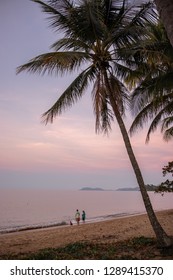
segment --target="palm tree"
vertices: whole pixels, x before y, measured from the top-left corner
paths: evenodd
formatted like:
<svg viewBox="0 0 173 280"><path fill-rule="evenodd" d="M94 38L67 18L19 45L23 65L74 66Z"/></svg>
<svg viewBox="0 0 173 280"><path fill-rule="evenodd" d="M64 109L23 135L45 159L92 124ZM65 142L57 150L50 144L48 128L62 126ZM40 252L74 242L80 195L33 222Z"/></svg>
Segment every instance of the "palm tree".
<svg viewBox="0 0 173 280"><path fill-rule="evenodd" d="M143 40L146 35L144 34L146 22L153 22L156 20L155 15L152 11L152 5L149 3L142 6L133 8L127 7L127 0L84 0L78 1L62 0L51 0L47 3L37 0L33 0L41 5L43 12L48 13L51 26L57 31L62 30L64 37L52 45L54 51L46 54L39 55L17 69L17 73L24 71L41 74L51 73L61 74L74 73L77 69L78 73L75 79L62 94L51 108L42 115L45 123L52 122L56 116L61 114L81 98L86 91L89 84L93 86L92 94L94 111L96 118L96 133L101 131L106 133L110 130L112 121L116 119L120 129L128 155L130 160L138 182L149 219L156 235L158 242L161 246L170 246L171 240L160 225L154 212L148 195L145 186L141 172L133 151L123 119L126 104L128 101L128 92L123 81L128 72L128 68L119 60L118 54L118 50L125 46L130 46L132 42L136 42L139 39Z"/></svg>
<svg viewBox="0 0 173 280"><path fill-rule="evenodd" d="M162 21L166 30L168 37L173 48L173 1L171 0L154 0L155 3L158 11L160 15Z"/></svg>
<svg viewBox="0 0 173 280"><path fill-rule="evenodd" d="M136 78L134 73L131 79L137 83L137 86L132 95L132 102L131 104L132 110L136 115L130 129L130 133L133 134L138 128L142 128L146 121L152 120L146 138L147 143L150 139L150 134L156 130L159 125L161 125L161 133L162 131L164 140L169 141L173 136L173 78L173 49L167 36L164 28L162 24L158 23L157 25L150 25L151 35L150 39L144 40L141 46L134 50L132 55L137 57L137 66L134 72L136 71Z"/></svg>

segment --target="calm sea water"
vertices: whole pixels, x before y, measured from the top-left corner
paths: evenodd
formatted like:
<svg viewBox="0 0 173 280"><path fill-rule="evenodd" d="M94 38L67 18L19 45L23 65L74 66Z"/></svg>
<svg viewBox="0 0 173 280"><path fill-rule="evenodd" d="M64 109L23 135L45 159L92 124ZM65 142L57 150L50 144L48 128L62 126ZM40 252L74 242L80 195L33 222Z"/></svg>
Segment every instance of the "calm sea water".
<svg viewBox="0 0 173 280"><path fill-rule="evenodd" d="M71 219L75 223L74 218L76 209L82 210L86 211L88 222L99 220L108 219L115 217L127 215L131 215L145 212L145 210L140 192L108 191L69 191L46 189L41 190L39 189L0 189L0 232L15 230L30 227L47 226L54 225L63 221L69 223ZM153 205L154 210L159 211L157 210L173 209L173 194L166 194L163 196L150 192L149 195Z"/></svg>

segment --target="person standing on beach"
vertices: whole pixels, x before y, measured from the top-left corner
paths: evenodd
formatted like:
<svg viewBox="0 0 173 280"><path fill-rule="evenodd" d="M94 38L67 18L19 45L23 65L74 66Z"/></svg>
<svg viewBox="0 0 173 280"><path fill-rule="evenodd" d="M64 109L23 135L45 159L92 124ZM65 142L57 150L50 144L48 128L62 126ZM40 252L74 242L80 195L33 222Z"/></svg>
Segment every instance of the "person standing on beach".
<svg viewBox="0 0 173 280"><path fill-rule="evenodd" d="M85 211L83 209L82 215L82 219L83 223L85 223L86 215Z"/></svg>
<svg viewBox="0 0 173 280"><path fill-rule="evenodd" d="M78 209L76 211L75 217L77 224L78 225L79 225L80 219L80 213Z"/></svg>

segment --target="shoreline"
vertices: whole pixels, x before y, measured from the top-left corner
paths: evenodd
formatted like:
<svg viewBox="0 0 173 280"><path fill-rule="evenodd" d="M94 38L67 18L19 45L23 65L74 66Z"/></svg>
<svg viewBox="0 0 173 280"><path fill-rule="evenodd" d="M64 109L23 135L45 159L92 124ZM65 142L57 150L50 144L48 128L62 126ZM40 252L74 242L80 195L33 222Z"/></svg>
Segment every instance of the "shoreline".
<svg viewBox="0 0 173 280"><path fill-rule="evenodd" d="M22 232L36 230L53 228L62 227L67 227L71 225L68 222L64 221L61 222L55 223L53 224L37 225L21 227L19 226L15 228L11 229L5 229L0 231L0 236L5 234L9 234L18 232ZM95 223L107 221L111 220L116 219L127 217L136 216L146 214L146 212L136 212L134 213L122 213L112 214L90 218L89 219L85 221L85 224ZM77 222L73 221L73 225L76 225L76 223ZM80 224L83 224L81 221ZM154 211L157 212L159 211Z"/></svg>
<svg viewBox="0 0 173 280"><path fill-rule="evenodd" d="M151 226L147 214L142 214L140 215L112 219L110 220L83 224L71 226L65 226L55 227L33 230L29 230L4 234L0 235L0 259L10 259L10 255L14 259L16 255L18 258L32 253L37 252L42 249L51 248L56 248L61 247L77 242L88 242L96 244L100 243L100 244L123 241L136 237L144 236L145 237L156 237ZM168 210L158 211L156 215L161 225L164 229L168 235L173 236L173 209Z"/></svg>
<svg viewBox="0 0 173 280"><path fill-rule="evenodd" d="M9 229L1 230L0 232L0 236L3 235L16 233L21 232L31 231L40 230L46 230L46 229L67 227L71 226L69 222L65 221L61 221L63 222L52 223L54 224L37 225L21 227L20 226L13 229ZM116 219L120 219L125 218L142 215L146 214L147 215L146 211L144 211L140 212L124 213L110 214L102 216L94 217L90 218L85 221L85 224L97 223L102 222L110 221ZM171 209L165 209L163 210L156 210L155 213L160 212L173 210ZM73 226L76 226L77 224L75 220L73 220ZM80 225L84 224L82 222L82 221L80 221Z"/></svg>

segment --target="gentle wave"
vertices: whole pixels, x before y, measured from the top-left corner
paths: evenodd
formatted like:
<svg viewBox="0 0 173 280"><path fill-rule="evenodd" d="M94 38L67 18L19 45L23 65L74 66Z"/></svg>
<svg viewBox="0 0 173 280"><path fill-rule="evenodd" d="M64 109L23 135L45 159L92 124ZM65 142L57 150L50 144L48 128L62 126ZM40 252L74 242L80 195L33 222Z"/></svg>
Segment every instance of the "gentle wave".
<svg viewBox="0 0 173 280"><path fill-rule="evenodd" d="M0 233L18 231L29 229L44 228L56 226L69 225L71 220L74 225L76 223L74 217L77 208L81 211L85 210L87 219L86 222L94 222L126 216L132 215L136 215L140 213L146 213L140 192L130 191L123 192L121 191L74 191L70 190L68 191L45 189L42 190L38 189L0 189ZM152 193L150 192L149 194L153 207L155 211L172 209L173 201L173 194L166 194L162 197L161 195Z"/></svg>
<svg viewBox="0 0 173 280"><path fill-rule="evenodd" d="M71 225L67 222L69 221L61 221L63 222L55 223L37 224L29 225L11 226L11 227L3 229L4 228L0 228L0 234L10 233L24 231L29 230L44 229L54 227L70 226ZM131 213L123 212L125 213L112 214L103 216L93 217L89 219L86 220L85 223L93 223L98 222L120 218L137 215L144 214L144 212L135 212ZM76 225L76 221L74 220L71 221L73 225ZM82 225L82 222L81 223Z"/></svg>

